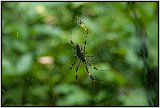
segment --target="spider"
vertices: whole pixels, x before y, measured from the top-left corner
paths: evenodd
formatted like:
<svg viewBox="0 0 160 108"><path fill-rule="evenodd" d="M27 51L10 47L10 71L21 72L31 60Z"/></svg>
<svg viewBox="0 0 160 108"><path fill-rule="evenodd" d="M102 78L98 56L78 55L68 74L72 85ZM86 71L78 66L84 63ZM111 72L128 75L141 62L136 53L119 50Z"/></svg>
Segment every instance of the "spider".
<svg viewBox="0 0 160 108"><path fill-rule="evenodd" d="M78 65L76 69L76 81L78 78L77 74L79 66L81 62L85 63L87 73L88 73L91 79L95 82L96 81L91 74L88 69L88 65L92 67L93 68L98 71L100 69L98 69L94 66L90 64L90 63L87 59L86 57L94 57L92 56L86 56L85 54L86 50L85 52L85 48L87 41L88 29L84 26L84 22L83 22L79 19L78 18L78 17L76 18L80 21L80 27L82 27L86 32L86 39L84 43L84 48L83 48L78 44L75 46L72 41L71 39L70 41L72 46L74 50L75 53L76 51L76 55L73 55L79 59L79 61ZM76 60L70 67L71 70L72 68L75 64L76 63L78 62ZM100 70L103 71L108 71L106 70Z"/></svg>

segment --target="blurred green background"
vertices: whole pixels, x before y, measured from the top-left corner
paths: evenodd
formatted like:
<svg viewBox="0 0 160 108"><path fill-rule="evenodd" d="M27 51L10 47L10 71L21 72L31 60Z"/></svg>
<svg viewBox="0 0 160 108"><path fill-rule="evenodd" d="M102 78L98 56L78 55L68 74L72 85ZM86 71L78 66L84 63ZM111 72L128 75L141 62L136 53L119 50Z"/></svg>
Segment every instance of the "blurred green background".
<svg viewBox="0 0 160 108"><path fill-rule="evenodd" d="M2 105L5 106L158 106L158 2L2 2L2 90ZM72 40L75 45L77 44L84 45L84 41L87 40L86 51L86 55L96 55L93 57L87 57L88 61L99 69L106 69L109 71L97 71L89 66L88 67L90 72L96 80L98 82L93 82L86 71L84 63L81 64L78 71L78 82L75 77L77 64L71 70L69 69L72 63L79 59L74 57L72 45L69 40ZM89 30L88 38L86 40L84 29L80 28L78 20L74 17L78 17L85 23L85 27Z"/></svg>

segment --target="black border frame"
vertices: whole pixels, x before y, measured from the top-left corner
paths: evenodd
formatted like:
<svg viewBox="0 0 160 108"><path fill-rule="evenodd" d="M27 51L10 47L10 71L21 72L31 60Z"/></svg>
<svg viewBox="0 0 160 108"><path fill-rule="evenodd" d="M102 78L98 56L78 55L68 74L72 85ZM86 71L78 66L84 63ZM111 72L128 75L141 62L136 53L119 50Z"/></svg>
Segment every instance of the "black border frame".
<svg viewBox="0 0 160 108"><path fill-rule="evenodd" d="M2 52L2 39L3 41L2 36L2 30L3 32L2 27L2 3L5 2L157 2L158 12L158 86L159 84L159 7L160 9L159 1L136 1L138 0L132 1L127 1L129 0L123 1L124 0L120 1L122 0L118 1L120 0L110 1L103 1L105 0L99 1L89 1L91 0L83 1L74 1L76 0L70 1L61 0L63 1L59 0L61 1L34 1L36 0L30 1L32 0L27 1L23 0L25 1L15 1L9 0L11 1L1 1L1 50ZM159 104L158 105L158 106L13 106L15 105L11 106L3 106L2 103L2 73L1 74L1 107L159 107ZM2 54L1 52L1 68L2 67ZM159 94L159 86L158 88L158 96ZM159 98L158 97L158 102L159 102ZM1 73L2 71L2 69L2 68L1 69Z"/></svg>

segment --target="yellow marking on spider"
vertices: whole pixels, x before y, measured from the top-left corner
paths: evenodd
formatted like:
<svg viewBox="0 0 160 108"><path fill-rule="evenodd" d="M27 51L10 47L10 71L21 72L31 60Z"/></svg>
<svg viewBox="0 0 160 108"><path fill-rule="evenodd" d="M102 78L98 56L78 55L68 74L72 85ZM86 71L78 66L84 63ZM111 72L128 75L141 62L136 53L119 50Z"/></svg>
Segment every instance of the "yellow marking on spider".
<svg viewBox="0 0 160 108"><path fill-rule="evenodd" d="M83 22L82 21L79 17L78 19L78 15L76 18L79 20L79 24L81 24L79 26L87 32L88 35L88 30L85 26L85 23Z"/></svg>

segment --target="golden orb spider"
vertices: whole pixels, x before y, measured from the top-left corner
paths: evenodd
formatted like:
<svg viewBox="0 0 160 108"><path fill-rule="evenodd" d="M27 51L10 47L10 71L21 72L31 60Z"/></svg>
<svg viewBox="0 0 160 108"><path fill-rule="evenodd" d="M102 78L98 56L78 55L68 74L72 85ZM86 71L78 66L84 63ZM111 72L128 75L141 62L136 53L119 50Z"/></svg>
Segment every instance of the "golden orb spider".
<svg viewBox="0 0 160 108"><path fill-rule="evenodd" d="M75 45L73 43L71 39L70 41L71 43L73 48L76 53L75 57L79 58L79 62L77 67L76 70L76 81L78 78L77 73L79 66L81 62L85 63L86 67L86 70L92 80L95 81L95 80L92 76L88 69L88 65L95 69L95 70L99 70L100 69L98 69L94 66L90 64L90 63L87 59L86 57L94 57L92 56L86 56L85 53L85 48L87 41L88 30L85 26L85 23L83 22L77 17L78 21L79 19L80 27L82 27L86 32L86 39L84 44L84 48L82 50L82 48L79 44ZM71 70L73 66L74 66L77 61L75 61L70 67ZM108 71L106 70L100 70L102 71Z"/></svg>

